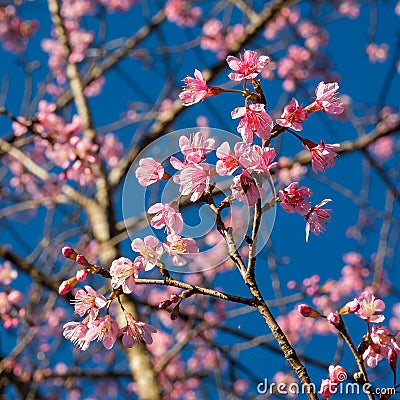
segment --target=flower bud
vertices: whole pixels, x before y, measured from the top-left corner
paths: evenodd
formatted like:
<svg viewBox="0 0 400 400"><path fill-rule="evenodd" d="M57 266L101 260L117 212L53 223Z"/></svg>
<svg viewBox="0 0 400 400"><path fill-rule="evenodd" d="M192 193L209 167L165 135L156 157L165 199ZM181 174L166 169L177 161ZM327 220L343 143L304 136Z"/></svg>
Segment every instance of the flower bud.
<svg viewBox="0 0 400 400"><path fill-rule="evenodd" d="M89 264L85 257L83 255L79 254L76 257L76 262L83 266L88 266Z"/></svg>
<svg viewBox="0 0 400 400"><path fill-rule="evenodd" d="M318 318L322 317L322 314L321 314L310 306L305 304L301 304L299 305L298 306L298 312L304 317L314 318Z"/></svg>
<svg viewBox="0 0 400 400"><path fill-rule="evenodd" d="M169 300L165 300L161 302L160 302L158 306L159 309L162 310L166 309L173 303Z"/></svg>
<svg viewBox="0 0 400 400"><path fill-rule="evenodd" d="M173 303L175 303L179 301L180 297L176 294L171 294L170 297L170 301Z"/></svg>
<svg viewBox="0 0 400 400"><path fill-rule="evenodd" d="M358 311L360 307L360 305L356 298L346 304L347 305L343 306L339 312L340 314L345 315L350 313L354 313Z"/></svg>
<svg viewBox="0 0 400 400"><path fill-rule="evenodd" d="M77 280L81 282L85 280L86 280L88 273L89 272L85 269L82 269L77 271L76 276Z"/></svg>
<svg viewBox="0 0 400 400"><path fill-rule="evenodd" d="M78 281L76 277L75 276L63 282L62 282L59 287L59 294L62 295L66 294L74 288Z"/></svg>
<svg viewBox="0 0 400 400"><path fill-rule="evenodd" d="M327 317L328 323L329 321L332 325L336 326L340 323L340 319L339 315L335 312L331 312Z"/></svg>
<svg viewBox="0 0 400 400"><path fill-rule="evenodd" d="M63 256L67 258L75 261L76 259L77 254L71 247L65 246L64 248L63 246L61 253L62 251Z"/></svg>

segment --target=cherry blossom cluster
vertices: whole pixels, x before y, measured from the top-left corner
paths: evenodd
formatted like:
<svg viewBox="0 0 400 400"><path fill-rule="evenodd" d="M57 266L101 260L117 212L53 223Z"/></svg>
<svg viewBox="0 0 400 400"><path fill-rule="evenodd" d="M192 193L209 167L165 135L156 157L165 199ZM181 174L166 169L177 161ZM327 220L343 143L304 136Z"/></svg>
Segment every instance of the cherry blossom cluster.
<svg viewBox="0 0 400 400"><path fill-rule="evenodd" d="M8 329L19 325L20 319L26 317L26 310L20 304L24 296L19 290L11 288L10 284L18 278L18 272L14 269L9 261L6 261L2 264L0 264L0 284L3 290L0 290L0 311L1 321L4 328Z"/></svg>
<svg viewBox="0 0 400 400"><path fill-rule="evenodd" d="M334 165L336 154L331 150L339 145L326 145L322 140L319 145L298 135L294 130L300 131L302 122L312 113L321 111L331 115L344 111L337 94L338 85L321 82L316 89L316 99L308 106L304 108L294 99L284 110L281 118L274 122L266 109L266 100L257 77L269 64L270 58L248 50L238 57L228 56L227 63L232 71L228 75L231 81L243 83L243 90L232 90L208 85L201 72L195 69L195 76L183 79L186 86L179 96L186 106L195 104L209 97L219 95L225 92L240 93L245 99L244 105L231 111L231 118L238 121L237 130L242 139L234 144L224 142L218 145L216 139L201 131L195 132L188 137L181 135L179 142L180 154L169 158L170 167L150 157L141 159L135 172L139 184L146 187L164 180L171 180L179 186L180 196L188 196L192 202L203 201L211 205L214 201L212 197L212 177L217 176L232 176L231 195L221 201L220 208L229 207L236 201L252 206L260 204L266 193L262 182L278 164L275 160L277 151L269 145L275 137L286 132L294 134L311 154L311 161L315 171L322 171ZM112 347L118 335L124 335L122 340L125 345L131 332L127 327L135 326L137 336L150 344L152 328L132 321L132 316L127 316L127 326L120 330L109 314L110 303L124 293L128 295L134 292L139 274L157 268L165 278L169 273L162 258L166 257L174 266L183 266L198 254L199 248L194 239L182 236L184 221L179 209L179 195L178 200L172 203L158 202L150 206L147 211L153 229L164 230L164 241L153 235L132 239L131 248L138 255L132 260L122 257L113 261L109 271L88 262L86 258L69 247L63 249L63 255L83 266L76 275L61 284L59 292L65 294L74 288L77 283L85 280L88 273L99 274L111 280L112 292L108 299L98 294L89 286L76 292L74 303L76 313L85 318L80 322L69 322L64 327L64 335L85 350L93 339L102 340L106 348ZM314 207L304 200L312 195L311 189L298 186L298 182L294 182L280 192L280 197L272 200L281 203L285 211L298 213L306 218L306 240L310 231L318 235L325 230L325 224L330 217L329 211L321 208L331 199L326 199ZM183 291L180 296L174 294L160 302L159 309L166 309L175 304L171 313L171 319L176 319L181 301L187 296ZM211 163L209 157L213 155L218 159L214 167ZM106 308L106 316L99 318L99 310ZM252 85L254 92L247 87L248 82Z"/></svg>
<svg viewBox="0 0 400 400"><path fill-rule="evenodd" d="M26 47L28 41L38 28L39 25L37 21L28 21L24 20L17 15L17 10L15 6L11 4L6 6L2 5L0 7L0 38L3 48L14 53L22 53Z"/></svg>
<svg viewBox="0 0 400 400"><path fill-rule="evenodd" d="M71 122L67 122L56 113L56 105L43 100L39 102L36 118L29 125L24 117L18 117L16 121L11 124L15 137L24 136L28 131L28 127L35 134L31 156L38 164L42 164L48 160L52 161L55 166L63 170L57 174L62 181L66 179L76 181L83 185L92 184L97 174L97 169L101 158L111 168L117 164L123 154L123 147L115 135L110 132L101 138L101 142L97 144L82 135L84 130L79 115L74 115ZM36 195L40 192L40 188L36 188L33 177L25 176L24 170L20 162L15 159L11 160L13 176L10 184L16 188L22 185L27 188L29 183L29 192ZM57 187L50 182L46 182L46 189L40 197L48 197L50 193L57 194Z"/></svg>
<svg viewBox="0 0 400 400"><path fill-rule="evenodd" d="M302 130L302 124L310 114L319 111L335 115L340 114L345 110L338 96L339 85L335 82L331 83L320 82L315 91L315 100L304 108L294 97L284 109L281 117L274 121L266 111L266 101L259 82L254 79L267 68L271 58L264 56L259 56L256 52L247 50L241 57L227 56L227 63L233 71L228 76L232 81L244 83L243 91L239 91L245 98L245 105L234 109L231 113L232 119L240 119L237 128L243 141L236 144L233 151L227 142L217 148L216 154L219 159L215 171L219 175L232 174L237 168L242 168L242 173L233 177L232 194L233 199L243 201L252 206L265 195L263 189L256 184L253 173L264 174L278 165L273 161L276 155L275 149L268 146L272 139L286 131L294 135L310 153L312 167L315 172L323 172L334 165L337 155L333 150L338 148L339 144L326 144L322 139L319 144L300 136L297 132ZM281 206L288 212L297 212L306 218L306 241L308 239L310 231L317 235L324 231L326 222L330 219L329 211L321 208L332 199L325 199L314 207L304 199L311 196L311 189L304 187L297 189L299 182L293 182L287 188L280 191ZM177 167L175 159L171 161L175 168L181 170L179 177L173 180L181 185L181 194L192 194L192 201L198 200L209 183L214 170L206 163L200 161L212 149L204 147L203 154L199 154L198 161L194 167L192 160L187 158L181 146L182 152L187 159ZM186 85L179 95L185 105L190 106L210 97L229 91L219 87L209 86L199 70L195 70L194 77L187 77L183 80ZM198 137L202 134L197 133L192 141L192 148L204 145ZM165 178L161 172L163 167L152 159L154 170L158 168L160 180ZM255 136L263 140L262 147L253 143ZM152 168L147 171L147 176L152 176L151 183L156 181ZM256 92L251 92L246 86L246 82L251 82ZM150 184L150 180L142 180L141 184ZM145 174L145 170L141 167L139 174ZM208 139L209 147L212 139ZM191 185L195 181L198 185Z"/></svg>
<svg viewBox="0 0 400 400"><path fill-rule="evenodd" d="M87 349L93 340L101 341L106 349L111 349L118 337L122 337L122 344L126 347L131 347L136 343L143 341L148 344L153 343L152 334L158 332L154 327L146 323L136 320L132 314L124 311L126 325L120 328L115 320L110 316L110 306L112 302L118 295L120 291L113 291L108 299L98 293L90 285L85 285L84 289L80 289L75 292L73 301L75 313L84 319L78 322L73 321L66 323L63 327L63 335L83 350ZM78 282L84 281L89 273L99 273L106 277L112 276L112 286L117 288L121 286L125 293L131 293L134 285L134 279L128 276L128 271L137 276L136 268L129 259L123 258L114 261L109 273L100 267L88 262L84 256L76 253L71 247L63 247L62 252L65 257L74 261L84 267L78 270L75 276L60 284L59 294L65 294L72 290ZM105 310L105 316L99 317L100 310Z"/></svg>
<svg viewBox="0 0 400 400"><path fill-rule="evenodd" d="M304 317L313 318L324 318L338 330L346 335L348 334L341 316L344 315L353 314L366 322L367 326L367 331L358 347L358 353L361 355L365 365L371 368L375 368L380 361L387 359L392 370L395 372L398 355L400 354L400 330L392 334L388 328L379 324L385 320L385 316L381 313L385 310L385 303L380 299L375 297L373 291L368 289L363 292L357 297L345 304L339 311L331 312L325 317L322 313L310 306L304 304L298 305L298 313Z"/></svg>

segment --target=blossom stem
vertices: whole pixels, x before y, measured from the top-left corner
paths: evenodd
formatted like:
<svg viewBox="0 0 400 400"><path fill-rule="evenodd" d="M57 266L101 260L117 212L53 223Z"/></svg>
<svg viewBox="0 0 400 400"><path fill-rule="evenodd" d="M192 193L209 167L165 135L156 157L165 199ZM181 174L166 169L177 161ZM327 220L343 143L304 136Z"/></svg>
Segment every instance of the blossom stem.
<svg viewBox="0 0 400 400"><path fill-rule="evenodd" d="M221 92L222 92L239 93L245 95L247 94L247 91L243 90L230 89L226 89L220 88Z"/></svg>
<svg viewBox="0 0 400 400"><path fill-rule="evenodd" d="M354 357L358 367L363 377L365 383L369 383L362 357L359 354L349 334L347 329L341 316L339 314L340 323L335 326L339 333L346 343L351 351ZM367 396L369 400L374 400L374 395L370 392L366 392Z"/></svg>

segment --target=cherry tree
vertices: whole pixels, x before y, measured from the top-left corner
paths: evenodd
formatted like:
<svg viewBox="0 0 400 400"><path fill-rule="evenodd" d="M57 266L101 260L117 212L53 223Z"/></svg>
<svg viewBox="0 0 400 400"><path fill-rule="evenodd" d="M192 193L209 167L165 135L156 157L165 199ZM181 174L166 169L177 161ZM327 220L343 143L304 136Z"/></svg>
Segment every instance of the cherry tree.
<svg viewBox="0 0 400 400"><path fill-rule="evenodd" d="M33 1L16 0L0 4L0 38L3 63L0 105L0 205L0 308L1 312L0 389L2 398L39 399L242 399L295 397L320 398L345 398L356 393L369 400L394 398L398 389L397 360L400 349L400 303L397 282L399 219L398 133L400 128L396 86L399 82L399 43L392 21L398 21L400 3L355 1L321 2L220 0L216 1L63 0Z"/></svg>

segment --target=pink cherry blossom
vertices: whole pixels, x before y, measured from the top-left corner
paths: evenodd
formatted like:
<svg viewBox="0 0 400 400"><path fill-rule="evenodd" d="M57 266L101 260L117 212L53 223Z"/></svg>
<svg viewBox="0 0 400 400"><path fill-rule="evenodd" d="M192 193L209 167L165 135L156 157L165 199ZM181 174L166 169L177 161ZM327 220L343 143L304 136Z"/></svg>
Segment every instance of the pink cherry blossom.
<svg viewBox="0 0 400 400"><path fill-rule="evenodd" d="M189 106L197 103L203 100L208 97L219 95L223 91L218 87L208 86L205 79L203 78L202 74L199 70L195 69L194 78L189 76L188 76L182 80L187 85L179 95L179 97L183 102L184 106Z"/></svg>
<svg viewBox="0 0 400 400"><path fill-rule="evenodd" d="M108 314L106 317L102 317L91 322L88 328L89 328L84 338L89 341L98 340L96 341L101 341L106 349L111 349L120 333L120 330L116 321L112 319Z"/></svg>
<svg viewBox="0 0 400 400"><path fill-rule="evenodd" d="M88 326L87 325L89 321L89 315L84 321L80 322L69 322L63 325L63 335L66 339L70 340L73 344L78 346L81 350L85 351L89 347L90 341L86 339L86 334L88 330Z"/></svg>
<svg viewBox="0 0 400 400"><path fill-rule="evenodd" d="M84 316L88 312L89 317L92 321L96 318L100 309L104 307L108 303L105 297L99 294L89 285L85 285L83 289L78 290L75 294L75 299L71 301L74 306L75 311L80 317Z"/></svg>
<svg viewBox="0 0 400 400"><path fill-rule="evenodd" d="M385 318L385 316L380 314L380 312L384 311L385 307L385 303L381 299L377 299L371 291L365 291L357 298L359 305L360 303L360 307L355 314L368 322L378 323L382 322Z"/></svg>
<svg viewBox="0 0 400 400"><path fill-rule="evenodd" d="M325 226L331 217L332 216L328 213L332 210L327 209L327 210L320 208L329 202L333 200L330 199L324 199L321 203L311 208L305 218L307 222L306 225L306 242L308 242L309 234L311 230L314 234L318 236L318 235L326 230Z"/></svg>
<svg viewBox="0 0 400 400"><path fill-rule="evenodd" d="M265 189L257 186L254 179L250 175L249 171L245 171L238 175L233 178L233 183L231 186L232 194L234 198L251 206L255 205L259 199L263 198L266 194Z"/></svg>
<svg viewBox="0 0 400 400"><path fill-rule="evenodd" d="M3 285L8 285L12 282L18 277L18 273L17 270L13 269L12 264L8 261L6 261L2 264L0 264L0 283L5 284Z"/></svg>
<svg viewBox="0 0 400 400"><path fill-rule="evenodd" d="M245 50L243 57L241 54L239 58L232 56L228 56L226 60L230 68L237 72L231 73L228 75L231 80L236 81L241 81L245 79L254 79L267 65L270 61L270 58L267 56L259 56L257 52L248 50Z"/></svg>
<svg viewBox="0 0 400 400"><path fill-rule="evenodd" d="M223 176L227 174L230 175L239 167L248 167L250 163L250 152L251 148L249 143L243 142L239 142L235 144L233 152L228 142L224 142L216 149L216 155L219 159L216 164L216 171L219 175Z"/></svg>
<svg viewBox="0 0 400 400"><path fill-rule="evenodd" d="M366 365L371 368L375 368L378 363L383 359L387 358L392 340L389 330L385 327L378 325L373 325L371 331L370 336L372 343L368 346L367 350L363 354L363 358Z"/></svg>
<svg viewBox="0 0 400 400"><path fill-rule="evenodd" d="M132 314L128 313L125 313L127 324L121 331L123 335L122 338L122 344L126 347L131 348L135 344L143 341L148 344L154 343L151 334L158 331L152 326L144 322L136 321Z"/></svg>
<svg viewBox="0 0 400 400"><path fill-rule="evenodd" d="M205 155L213 151L215 143L215 139L210 139L206 138L202 132L196 132L195 134L190 136L190 139L185 136L181 136L179 140L179 145L182 153L185 157L185 160L194 163L199 163L203 158L204 160Z"/></svg>
<svg viewBox="0 0 400 400"><path fill-rule="evenodd" d="M181 195L187 195L191 194L190 200L193 202L197 201L202 195L206 187L209 183L210 179L209 172L209 165L206 163L199 164L193 164L185 166L180 172L180 174L173 177L174 182L180 185L180 191Z"/></svg>
<svg viewBox="0 0 400 400"><path fill-rule="evenodd" d="M316 98L315 102L310 105L306 107L305 111L309 113L318 110L320 110L329 114L340 114L344 111L344 107L340 100L338 92L339 86L337 82L325 84L322 80L318 85L315 92L316 94Z"/></svg>
<svg viewBox="0 0 400 400"><path fill-rule="evenodd" d="M121 287L124 293L128 294L133 292L135 285L135 278L138 278L138 272L140 268L140 264L133 262L130 259L122 257L113 261L110 269L111 279L111 284L113 289L117 289Z"/></svg>
<svg viewBox="0 0 400 400"><path fill-rule="evenodd" d="M148 186L154 183L163 179L165 173L164 169L160 163L153 159L154 158L148 157L150 158L144 158L139 161L139 166L136 170L135 175L138 180L140 185L144 186Z"/></svg>
<svg viewBox="0 0 400 400"><path fill-rule="evenodd" d="M312 191L307 187L303 186L298 189L299 182L292 182L289 186L279 191L279 195L281 200L281 205L284 210L290 213L296 212L303 216L309 212L311 208L311 203L304 200L312 195Z"/></svg>
<svg viewBox="0 0 400 400"><path fill-rule="evenodd" d="M175 234L171 234L167 236L166 244L163 244L164 248L170 256L172 260L173 265L178 266L182 266L187 263L185 259L180 255L184 255L198 253L199 249L196 244L195 240L191 238L183 238L179 235Z"/></svg>
<svg viewBox="0 0 400 400"><path fill-rule="evenodd" d="M257 104L251 104L246 107L239 107L234 109L231 113L232 119L240 118L240 122L236 130L241 134L244 142L252 143L254 134L263 139L269 139L274 124L272 118L265 112L265 105L256 103Z"/></svg>
<svg viewBox="0 0 400 400"><path fill-rule="evenodd" d="M276 152L274 148L270 147L263 147L256 145L252 145L250 152L250 163L247 167L248 171L253 171L266 172L270 169L278 165L278 163L273 161L276 156Z"/></svg>
<svg viewBox="0 0 400 400"><path fill-rule="evenodd" d="M281 116L281 118L276 120L277 124L278 124L284 127L291 128L297 131L301 131L302 127L301 123L305 121L308 117L308 115L304 109L302 105L299 105L298 101L293 97L290 103L284 107L284 111Z"/></svg>
<svg viewBox="0 0 400 400"><path fill-rule="evenodd" d="M192 7L191 3L186 0L168 0L165 5L165 12L167 19L171 22L176 23L180 27L191 27L195 25L198 21L202 13L202 9L199 7Z"/></svg>
<svg viewBox="0 0 400 400"><path fill-rule="evenodd" d="M151 220L151 226L157 229L161 229L165 227L168 234L175 233L181 233L183 226L183 219L181 214L178 210L175 204L161 203L156 203L148 209L148 214L155 214Z"/></svg>
<svg viewBox="0 0 400 400"><path fill-rule="evenodd" d="M144 240L137 238L133 240L131 246L134 251L139 252L143 259L138 261L143 261L145 269L145 271L151 270L157 263L163 251L159 241L155 236L149 235L144 238Z"/></svg>
<svg viewBox="0 0 400 400"><path fill-rule="evenodd" d="M314 172L320 171L325 172L326 167L332 168L336 161L338 154L330 149L340 148L340 144L337 143L333 144L325 144L323 140L318 144L307 139L303 139L302 144L307 150L311 152L312 157L311 161Z"/></svg>

